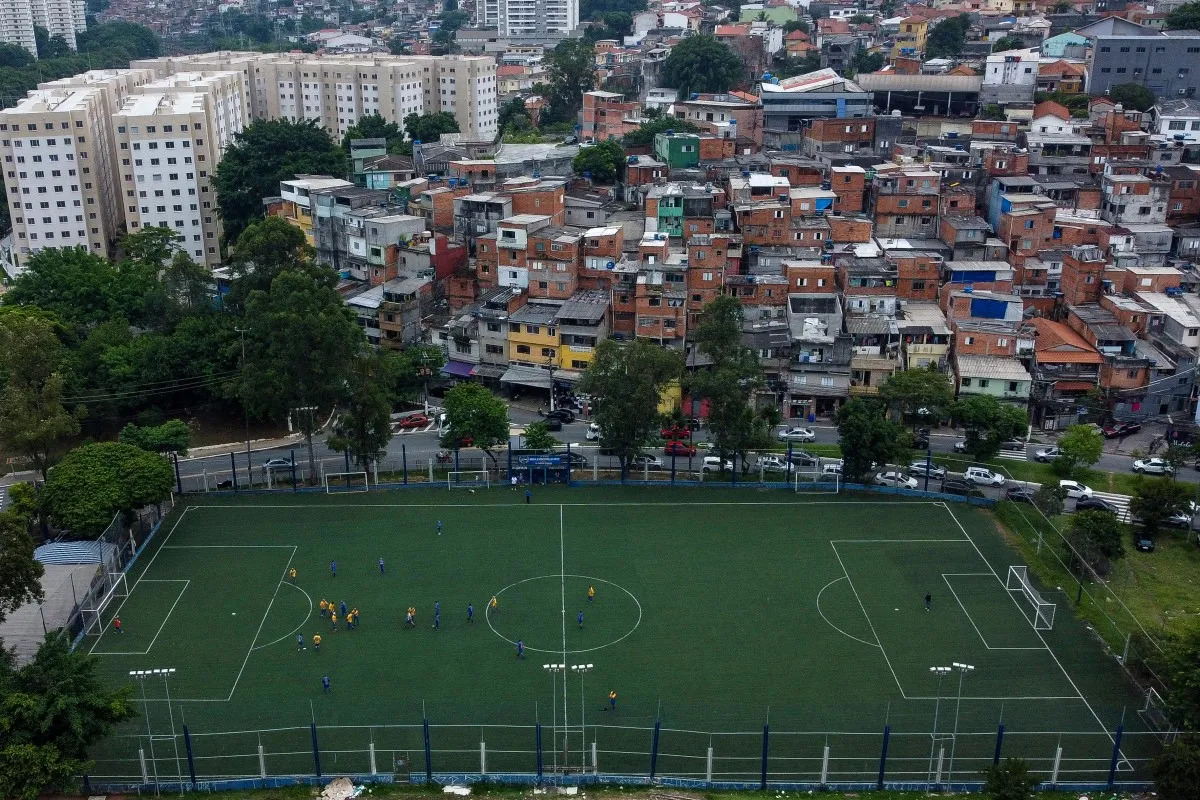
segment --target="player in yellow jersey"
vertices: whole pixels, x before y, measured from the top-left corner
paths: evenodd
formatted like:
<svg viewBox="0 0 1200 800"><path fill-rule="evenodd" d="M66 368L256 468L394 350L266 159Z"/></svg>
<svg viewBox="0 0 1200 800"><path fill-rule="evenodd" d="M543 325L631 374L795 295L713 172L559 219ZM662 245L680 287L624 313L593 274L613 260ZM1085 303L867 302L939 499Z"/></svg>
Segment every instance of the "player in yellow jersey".
<svg viewBox="0 0 1200 800"><path fill-rule="evenodd" d="M322 638L319 634L313 634L312 641L315 651L319 652Z"/></svg>
<svg viewBox="0 0 1200 800"><path fill-rule="evenodd" d="M323 618L326 614L329 608L329 604L323 597L319 604L320 611Z"/></svg>

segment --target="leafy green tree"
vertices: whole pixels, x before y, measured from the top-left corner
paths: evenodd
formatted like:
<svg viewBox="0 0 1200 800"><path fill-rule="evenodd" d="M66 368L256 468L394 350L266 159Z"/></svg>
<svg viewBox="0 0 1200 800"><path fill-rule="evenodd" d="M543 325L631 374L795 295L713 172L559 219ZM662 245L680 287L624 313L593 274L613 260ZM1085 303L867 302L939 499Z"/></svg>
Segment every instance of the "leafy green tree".
<svg viewBox="0 0 1200 800"><path fill-rule="evenodd" d="M363 333L335 288L337 277L332 270L286 271L280 273L272 280L269 291L253 290L246 300L246 363L240 381L241 394L251 414L278 420L299 409L306 410L291 416L306 440L311 475L318 475L312 439L318 424L320 411L330 409L345 397L350 364L365 342Z"/></svg>
<svg viewBox="0 0 1200 800"><path fill-rule="evenodd" d="M433 40L445 44L452 43L456 32L470 20L470 15L464 12L456 10L449 10L441 15L439 27Z"/></svg>
<svg viewBox="0 0 1200 800"><path fill-rule="evenodd" d="M129 512L161 501L169 496L175 484L174 472L169 462L160 456L127 444L105 442L82 445L69 452L48 476L42 492L42 500L51 520L57 525L77 536L92 536L104 530L117 512Z"/></svg>
<svg viewBox="0 0 1200 800"><path fill-rule="evenodd" d="M1057 485L1044 484L1034 493L1033 504L1047 517L1056 516L1063 513L1064 505L1064 499Z"/></svg>
<svg viewBox="0 0 1200 800"><path fill-rule="evenodd" d="M1103 436L1091 425L1070 425L1058 440L1059 455L1054 459L1052 466L1056 474L1066 477L1074 475L1086 470L1098 461L1103 451Z"/></svg>
<svg viewBox="0 0 1200 800"><path fill-rule="evenodd" d="M997 53L1015 50L1026 49L1026 44L1021 38L1013 36L1004 36L997 40L993 45L992 52Z"/></svg>
<svg viewBox="0 0 1200 800"><path fill-rule="evenodd" d="M908 417L939 418L945 415L953 402L953 388L947 376L930 367L905 370L894 373L880 386L879 395L899 421Z"/></svg>
<svg viewBox="0 0 1200 800"><path fill-rule="evenodd" d="M1194 489L1192 486L1163 478L1137 477L1134 482L1135 488L1129 504L1130 515L1139 521L1146 535L1152 537L1156 535L1170 518L1189 507Z"/></svg>
<svg viewBox="0 0 1200 800"><path fill-rule="evenodd" d="M624 475L633 457L640 453L657 432L658 408L664 390L681 376L684 364L681 352L641 339L625 342L604 338L597 346L592 360L579 382L579 389L597 399L594 418L601 431L600 446L616 455Z"/></svg>
<svg viewBox="0 0 1200 800"><path fill-rule="evenodd" d="M374 352L364 347L362 352L355 357L348 373L346 398L340 403L338 415L327 443L331 449L347 451L355 463L365 468L385 455L387 444L392 439L391 414L394 403L394 388L399 361L395 355L387 351Z"/></svg>
<svg viewBox="0 0 1200 800"><path fill-rule="evenodd" d="M615 11L605 13L602 18L605 26L618 37L623 37L628 35L632 32L633 22L632 15L624 11Z"/></svg>
<svg viewBox="0 0 1200 800"><path fill-rule="evenodd" d="M1191 2L1175 7L1168 15L1165 21L1164 27L1169 30L1193 30L1200 29L1200 2Z"/></svg>
<svg viewBox="0 0 1200 800"><path fill-rule="evenodd" d="M92 744L108 735L116 725L136 715L131 686L112 688L97 675L98 659L81 649L71 653L67 636L50 636L39 648L31 662L17 670L10 658L0 660L0 797L24 800L36 800L43 792L60 793L74 790L80 774L88 772L91 766L86 753Z"/></svg>
<svg viewBox="0 0 1200 800"><path fill-rule="evenodd" d="M405 129L412 141L426 143L439 141L442 133L459 133L459 124L453 115L447 112L437 112L428 114L419 115L414 113L407 115L404 120Z"/></svg>
<svg viewBox="0 0 1200 800"><path fill-rule="evenodd" d="M492 451L497 447L508 442L509 432L508 408L503 400L481 385L474 383L459 383L445 395L446 420L451 429L443 435L442 445L456 449L465 446L466 441L470 439L470 445L483 450L495 465L496 459Z"/></svg>
<svg viewBox="0 0 1200 800"><path fill-rule="evenodd" d="M804 33L809 33L810 29L809 24L804 20L797 19L785 22L782 28L785 35L795 31L800 31Z"/></svg>
<svg viewBox="0 0 1200 800"><path fill-rule="evenodd" d="M619 179L624 171L625 155L620 143L611 139L581 148L571 164L576 175L582 175L589 171L594 182L602 184L612 183Z"/></svg>
<svg viewBox="0 0 1200 800"><path fill-rule="evenodd" d="M561 442L552 435L547 424L543 420L526 425L524 437L524 449L543 452L550 451Z"/></svg>
<svg viewBox="0 0 1200 800"><path fill-rule="evenodd" d="M582 105L582 94L595 89L595 55L591 43L582 40L566 39L554 47L545 57L549 90L549 107L546 111L551 121L573 121Z"/></svg>
<svg viewBox="0 0 1200 800"><path fill-rule="evenodd" d="M44 572L43 566L34 557L35 544L30 534L31 518L23 516L16 511L11 510L0 513L0 622L27 602L41 602L43 595L40 580ZM25 487L30 484L17 484Z"/></svg>
<svg viewBox="0 0 1200 800"><path fill-rule="evenodd" d="M1022 758L1006 758L1003 762L985 767L983 771L985 779L984 792L991 800L1032 800L1034 787L1039 783L1038 778L1030 773L1029 764Z"/></svg>
<svg viewBox="0 0 1200 800"><path fill-rule="evenodd" d="M1025 435L1029 417L1023 409L1003 402L989 395L973 395L958 399L951 410L952 418L965 428L966 451L977 461L985 461L996 456L1004 440Z"/></svg>
<svg viewBox="0 0 1200 800"><path fill-rule="evenodd" d="M854 55L851 62L851 66L856 73L871 73L880 70L886 62L886 57L882 52L863 50L859 50Z"/></svg>
<svg viewBox="0 0 1200 800"><path fill-rule="evenodd" d="M669 131L677 133L683 133L688 132L697 133L701 132L700 128L686 120L673 117L663 116L644 123L625 135L623 142L627 148L653 146L655 135Z"/></svg>
<svg viewBox="0 0 1200 800"><path fill-rule="evenodd" d="M5 43L0 45L0 68L21 69L30 65L37 59L22 46Z"/></svg>
<svg viewBox="0 0 1200 800"><path fill-rule="evenodd" d="M926 47L926 58L952 57L960 55L965 44L966 34L970 27L970 20L967 14L960 14L954 17L944 19L932 28L927 38Z"/></svg>
<svg viewBox="0 0 1200 800"><path fill-rule="evenodd" d="M843 473L847 479L862 482L870 476L872 470L888 463L904 461L911 451L912 436L899 424L888 418L884 405L876 400L856 397L847 402L838 412L836 417L843 460Z"/></svg>
<svg viewBox="0 0 1200 800"><path fill-rule="evenodd" d="M342 148L348 155L350 151L350 144L353 140L360 139L382 138L386 140L388 153L411 155L411 146L405 140L404 130L394 122L387 120L376 112L360 117L355 124L348 128L342 140ZM407 145L408 153L403 152Z"/></svg>
<svg viewBox="0 0 1200 800"><path fill-rule="evenodd" d="M255 291L268 292L277 277L288 270L310 273L327 280L331 271L317 265L315 261L316 253L299 228L278 217L269 217L246 226L235 246L231 269L232 280L224 301L230 309L241 311L248 297Z"/></svg>
<svg viewBox="0 0 1200 800"><path fill-rule="evenodd" d="M66 325L85 327L121 317L134 324L148 323L149 310L148 298L158 291L156 275L142 263L129 259L113 262L80 248L66 249L43 249L29 259L23 272L4 296L4 305L34 306L52 314Z"/></svg>
<svg viewBox="0 0 1200 800"><path fill-rule="evenodd" d="M1125 83L1111 87L1108 97L1113 102L1121 105L1127 110L1146 111L1153 107L1157 99L1153 91L1143 85L1134 83Z"/></svg>
<svg viewBox="0 0 1200 800"><path fill-rule="evenodd" d="M79 432L79 420L84 410L68 411L64 403L64 380L62 369L64 350L52 323L44 317L9 310L0 314L0 369L3 373L4 385L0 392L0 443L11 452L20 454L29 459L45 481L52 460L63 441Z"/></svg>
<svg viewBox="0 0 1200 800"><path fill-rule="evenodd" d="M1188 462L1191 456L1191 447L1174 444L1168 446L1161 456L1171 467L1175 471L1167 476L1173 479Z"/></svg>
<svg viewBox="0 0 1200 800"><path fill-rule="evenodd" d="M414 400L423 398L427 392L428 378L439 374L446 361L445 352L439 346L428 344L416 344L407 347L395 355L395 368L392 376L393 390L397 399L406 400Z"/></svg>
<svg viewBox="0 0 1200 800"><path fill-rule="evenodd" d="M743 75L741 61L733 51L711 35L690 36L673 47L662 68L661 85L677 89L681 99L685 99L692 93L715 93L726 92L738 84Z"/></svg>
<svg viewBox="0 0 1200 800"><path fill-rule="evenodd" d="M1153 759L1151 767L1156 792L1159 800L1194 800L1196 793L1196 787L1200 785L1200 736L1194 733L1187 733L1180 736ZM1193 665L1193 670L1200 668L1200 661Z"/></svg>
<svg viewBox="0 0 1200 800"><path fill-rule="evenodd" d="M338 176L346 174L346 155L314 120L294 121L281 118L272 120L256 120L237 135L233 143L227 147L217 168L213 180L227 240L235 242L250 222L263 216L263 198L278 194L280 181L292 179L298 174L320 174Z"/></svg>
<svg viewBox="0 0 1200 800"><path fill-rule="evenodd" d="M1060 0L1055 3L1052 9L1052 13L1059 14L1070 13L1072 9L1071 3L1066 0Z"/></svg>
<svg viewBox="0 0 1200 800"><path fill-rule="evenodd" d="M119 441L149 452L160 453L175 453L186 456L190 441L190 429L185 421L174 419L155 426L139 426L129 422L119 433Z"/></svg>
<svg viewBox="0 0 1200 800"><path fill-rule="evenodd" d="M1200 627L1192 626L1179 633L1172 633L1166 638L1161 652L1152 659L1154 668L1169 689L1165 697L1167 715L1171 722L1181 730L1192 732L1200 731ZM1193 783L1191 787L1193 792L1197 784Z"/></svg>
<svg viewBox="0 0 1200 800"><path fill-rule="evenodd" d="M1111 567L1111 562L1124 556L1123 542L1125 527L1112 512L1100 510L1086 510L1077 512L1071 516L1071 522L1064 534L1064 550L1072 571L1081 574L1107 575Z"/></svg>
<svg viewBox="0 0 1200 800"><path fill-rule="evenodd" d="M51 36L46 28L35 25L34 29L36 46L39 59L58 59L72 54L72 50L66 40L60 36Z"/></svg>
<svg viewBox="0 0 1200 800"><path fill-rule="evenodd" d="M502 131L514 125L523 131L534 127L523 97L514 97L502 104L498 113L498 126Z"/></svg>

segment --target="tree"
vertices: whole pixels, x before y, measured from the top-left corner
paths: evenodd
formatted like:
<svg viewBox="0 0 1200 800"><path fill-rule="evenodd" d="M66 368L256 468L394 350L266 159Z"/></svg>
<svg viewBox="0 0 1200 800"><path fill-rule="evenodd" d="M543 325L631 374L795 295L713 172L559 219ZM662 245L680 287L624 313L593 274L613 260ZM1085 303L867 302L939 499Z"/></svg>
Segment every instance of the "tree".
<svg viewBox="0 0 1200 800"><path fill-rule="evenodd" d="M1005 440L1024 435L1028 424L1028 416L1023 409L1004 403L991 395L973 395L958 399L952 408L951 413L953 419L965 428L966 451L977 461L985 461L996 456Z"/></svg>
<svg viewBox="0 0 1200 800"><path fill-rule="evenodd" d="M1196 787L1200 785L1200 737L1193 733L1181 735L1163 750L1152 762L1151 770L1157 795L1160 800L1194 800L1196 796Z"/></svg>
<svg viewBox="0 0 1200 800"><path fill-rule="evenodd" d="M1192 496L1193 487L1163 478L1152 478L1140 477L1135 479L1135 491L1129 503L1130 514L1139 521L1146 535L1150 537L1154 537L1170 518L1187 508Z"/></svg>
<svg viewBox="0 0 1200 800"><path fill-rule="evenodd" d="M1045 484L1038 488L1033 497L1033 504L1047 517L1056 516L1064 512L1064 499L1057 485Z"/></svg>
<svg viewBox="0 0 1200 800"><path fill-rule="evenodd" d="M29 532L31 519L21 515L16 511L10 510L0 513L0 624L11 613L28 602L41 602L43 595L40 580L44 572L42 564L34 558L35 543Z"/></svg>
<svg viewBox="0 0 1200 800"><path fill-rule="evenodd" d="M934 419L944 417L953 402L953 387L947 377L931 366L927 368L915 368L894 373L879 387L879 396L899 421L907 417Z"/></svg>
<svg viewBox="0 0 1200 800"><path fill-rule="evenodd" d="M1200 2L1191 2L1175 7L1167 16L1163 27L1169 30L1191 30L1200 29Z"/></svg>
<svg viewBox="0 0 1200 800"><path fill-rule="evenodd" d="M292 179L300 173L338 176L346 174L346 158L344 152L337 147L326 131L313 120L293 121L282 118L271 120L256 120L237 135L233 143L227 147L217 168L213 180L227 240L235 242L249 223L263 216L262 198L278 194L280 181Z"/></svg>
<svg viewBox="0 0 1200 800"><path fill-rule="evenodd" d="M359 118L355 124L348 128L342 140L342 148L349 155L352 140L359 139L381 138L387 140L387 149L389 153L399 152L404 146L404 131L394 122L387 120L376 112Z"/></svg>
<svg viewBox="0 0 1200 800"><path fill-rule="evenodd" d="M1070 13L1072 10L1072 4L1066 0L1058 0L1052 8L1052 13L1061 14Z"/></svg>
<svg viewBox="0 0 1200 800"><path fill-rule="evenodd" d="M594 418L600 429L600 447L617 456L624 476L632 458L639 454L657 431L658 409L664 389L682 375L684 363L680 352L643 339L623 342L609 338L599 341L593 359L581 377L578 389L596 398Z"/></svg>
<svg viewBox="0 0 1200 800"><path fill-rule="evenodd" d="M871 73L880 70L886 62L885 56L882 52L863 50L858 50L852 58L851 65L855 73Z"/></svg>
<svg viewBox="0 0 1200 800"><path fill-rule="evenodd" d="M1027 44L1020 38L1013 36L1003 36L994 43L992 49L993 54L1007 51L1025 49Z"/></svg>
<svg viewBox="0 0 1200 800"><path fill-rule="evenodd" d="M287 271L309 272L328 280L329 271L315 263L316 253L299 228L278 217L270 217L247 226L237 240L231 267L232 278L229 291L224 297L225 304L238 312L242 311L247 298L254 292L268 292L277 277Z"/></svg>
<svg viewBox="0 0 1200 800"><path fill-rule="evenodd" d="M552 435L545 421L539 421L526 426L524 437L524 448L528 450L545 452L551 450L561 443Z"/></svg>
<svg viewBox="0 0 1200 800"><path fill-rule="evenodd" d="M1132 83L1125 83L1111 87L1108 96L1111 101L1121 105L1127 110L1146 111L1153 107L1157 98L1153 91L1143 85Z"/></svg>
<svg viewBox="0 0 1200 800"><path fill-rule="evenodd" d="M612 31L618 37L623 37L628 35L632 32L633 22L632 15L624 11L614 11L605 13L602 17L605 27Z"/></svg>
<svg viewBox="0 0 1200 800"><path fill-rule="evenodd" d="M44 317L10 310L0 315L0 368L3 372L4 386L0 393L0 442L4 447L29 459L45 480L51 463L61 442L78 433L83 410L68 411L64 403L63 348L52 323Z"/></svg>
<svg viewBox="0 0 1200 800"><path fill-rule="evenodd" d="M97 674L98 659L82 649L71 652L67 636L56 635L45 639L30 663L17 670L11 659L0 660L0 797L34 800L43 792L59 793L75 789L79 775L89 772L91 764L86 757L89 746L109 734L115 725L136 716L131 685L112 689Z"/></svg>
<svg viewBox="0 0 1200 800"><path fill-rule="evenodd" d="M1111 562L1124 556L1123 538L1125 527L1112 512L1101 510L1083 510L1072 515L1070 525L1064 534L1064 549L1072 570L1080 574L1091 573L1102 577L1109 573Z"/></svg>
<svg viewBox="0 0 1200 800"><path fill-rule="evenodd" d="M78 536L92 536L104 530L117 512L129 512L161 501L169 495L175 484L174 473L167 459L128 444L105 442L82 445L69 452L49 475L42 491L42 500L52 522Z"/></svg>
<svg viewBox="0 0 1200 800"><path fill-rule="evenodd" d="M1059 455L1054 459L1052 466L1056 474L1065 477L1072 476L1090 467L1098 461L1103 451L1103 437L1093 426L1077 424L1069 426L1058 440Z"/></svg>
<svg viewBox="0 0 1200 800"><path fill-rule="evenodd" d="M898 424L888 418L883 404L871 399L853 398L838 410L836 418L843 457L843 474L849 479L861 482L868 478L873 468L892 462L905 460L911 449L911 435Z"/></svg>
<svg viewBox="0 0 1200 800"><path fill-rule="evenodd" d="M595 56L592 44L583 40L566 39L554 47L545 57L549 87L549 107L546 111L552 121L572 121L581 107L583 94L595 88Z"/></svg>
<svg viewBox="0 0 1200 800"><path fill-rule="evenodd" d="M155 426L139 426L129 422L119 433L119 441L146 451L160 454L169 452L186 456L190 441L190 429L185 421L174 419Z"/></svg>
<svg viewBox="0 0 1200 800"><path fill-rule="evenodd" d="M1192 448L1176 444L1170 444L1163 453L1162 457L1172 468L1175 471L1167 475L1173 480L1182 468L1191 460Z"/></svg>
<svg viewBox="0 0 1200 800"><path fill-rule="evenodd" d="M662 68L661 84L678 90L680 99L685 99L692 93L715 93L726 92L737 84L742 76L742 65L737 56L724 44L711 35L690 36L673 47Z"/></svg>
<svg viewBox="0 0 1200 800"><path fill-rule="evenodd" d="M36 48L39 59L57 59L73 54L72 49L64 38L57 35L51 36L46 28L35 25L34 29Z"/></svg>
<svg viewBox="0 0 1200 800"><path fill-rule="evenodd" d="M312 437L318 425L319 411L331 409L345 397L350 364L365 342L365 337L335 287L337 278L333 270L312 270L300 271L287 270L277 275L271 283L269 291L253 290L246 300L246 362L240 381L241 396L251 414L281 420L290 413L306 441L311 475L317 475Z"/></svg>
<svg viewBox="0 0 1200 800"><path fill-rule="evenodd" d="M954 17L944 19L933 27L927 38L926 45L926 58L953 57L961 54L965 43L966 34L970 27L970 20L967 14L960 14Z"/></svg>
<svg viewBox="0 0 1200 800"><path fill-rule="evenodd" d="M701 132L699 128L687 120L664 116L644 123L625 135L623 142L625 146L630 148L652 146L656 135L670 131L678 133L692 132L697 133Z"/></svg>
<svg viewBox="0 0 1200 800"><path fill-rule="evenodd" d="M470 439L470 445L482 450L496 464L493 448L508 442L509 432L508 408L503 400L478 383L459 383L445 395L446 420L451 429L443 435L442 445L458 450Z"/></svg>
<svg viewBox="0 0 1200 800"><path fill-rule="evenodd" d="M404 120L405 129L413 142L438 142L442 133L459 133L459 125L454 115L447 112L437 112L428 114L419 115L414 113L407 115Z"/></svg>
<svg viewBox="0 0 1200 800"><path fill-rule="evenodd" d="M785 22L782 28L785 35L795 31L800 31L804 33L809 33L810 27L806 21L798 19Z"/></svg>
<svg viewBox="0 0 1200 800"><path fill-rule="evenodd" d="M983 769L985 780L984 793L993 800L1029 800L1033 795L1033 789L1039 782L1038 778L1030 774L1029 765L1023 758L1006 758L1003 762L987 766Z"/></svg>
<svg viewBox="0 0 1200 800"><path fill-rule="evenodd" d="M386 351L374 352L365 347L354 360L348 373L347 396L342 402L327 445L332 449L348 452L355 463L365 468L385 455L387 444L392 439L391 414L394 403L394 388L400 361L393 353Z"/></svg>
<svg viewBox="0 0 1200 800"><path fill-rule="evenodd" d="M1169 690L1164 698L1168 719L1182 731L1200 731L1200 627L1192 626L1180 634L1172 634L1167 637L1162 649L1154 658L1154 669L1163 679ZM1192 784L1193 792L1197 784Z"/></svg>
<svg viewBox="0 0 1200 800"><path fill-rule="evenodd" d="M594 182L602 184L613 183L623 175L625 160L625 155L621 145L615 140L611 139L581 148L573 160L572 167L575 173L580 176L589 171Z"/></svg>
<svg viewBox="0 0 1200 800"><path fill-rule="evenodd" d="M500 108L498 115L498 126L502 131L512 125L517 125L525 129L534 127L523 98L518 96L506 101Z"/></svg>
<svg viewBox="0 0 1200 800"><path fill-rule="evenodd" d="M34 63L35 57L28 50L18 45L5 43L0 45L0 68L22 69Z"/></svg>

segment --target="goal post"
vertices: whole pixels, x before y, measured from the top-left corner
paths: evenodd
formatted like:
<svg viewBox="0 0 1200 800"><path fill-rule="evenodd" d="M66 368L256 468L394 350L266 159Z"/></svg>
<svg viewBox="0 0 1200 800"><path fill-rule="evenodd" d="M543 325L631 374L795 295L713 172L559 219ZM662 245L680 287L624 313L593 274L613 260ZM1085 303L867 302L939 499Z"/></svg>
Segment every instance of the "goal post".
<svg viewBox="0 0 1200 800"><path fill-rule="evenodd" d="M99 596L90 596L85 599L80 611L84 634L90 636L98 636L103 632L110 608L124 600L130 594L125 572L111 572L106 574L104 585L109 587Z"/></svg>
<svg viewBox="0 0 1200 800"><path fill-rule="evenodd" d="M841 475L836 472L826 472L818 470L808 470L792 469L792 481L793 487L796 492L804 491L812 493L839 493L841 486Z"/></svg>
<svg viewBox="0 0 1200 800"><path fill-rule="evenodd" d="M330 494L334 493L365 492L369 491L368 473L364 471L358 472L341 472L325 473L323 477L325 491Z"/></svg>
<svg viewBox="0 0 1200 800"><path fill-rule="evenodd" d="M466 471L451 471L447 473L447 481L448 489L463 488L486 488L490 486L489 473L485 470L470 470Z"/></svg>
<svg viewBox="0 0 1200 800"><path fill-rule="evenodd" d="M1147 690L1142 707L1139 710L1139 714L1147 724L1149 731L1166 744L1170 744L1177 737L1178 731L1169 719L1166 702L1154 687Z"/></svg>
<svg viewBox="0 0 1200 800"><path fill-rule="evenodd" d="M1014 565L1009 567L1006 583L1006 589L1011 593L1020 594L1026 601L1032 610L1033 614L1031 621L1035 630L1052 630L1055 618L1056 605L1045 601L1029 579L1027 566L1021 565Z"/></svg>

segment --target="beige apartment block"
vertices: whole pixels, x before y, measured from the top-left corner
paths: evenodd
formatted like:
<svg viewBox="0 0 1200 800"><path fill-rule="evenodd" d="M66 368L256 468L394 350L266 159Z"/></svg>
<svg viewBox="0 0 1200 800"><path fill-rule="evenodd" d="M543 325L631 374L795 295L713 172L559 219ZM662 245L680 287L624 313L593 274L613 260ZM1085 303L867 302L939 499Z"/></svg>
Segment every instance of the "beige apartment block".
<svg viewBox="0 0 1200 800"><path fill-rule="evenodd" d="M338 139L362 117L374 113L401 124L406 115L446 112L454 116L464 137L471 140L492 139L498 130L497 84L494 58L483 56L394 56L381 54L320 56L301 53L252 53L224 51L186 56L158 58L134 62L133 68L149 68L164 76L183 70L237 70L245 76L252 116L257 119L310 119L318 122Z"/></svg>
<svg viewBox="0 0 1200 800"><path fill-rule="evenodd" d="M23 47L36 57L37 53L34 26L44 27L50 35L62 37L71 49L77 49L75 33L86 30L86 6L84 0L0 0L0 41Z"/></svg>
<svg viewBox="0 0 1200 800"><path fill-rule="evenodd" d="M96 254L107 254L122 225L112 160L111 121L104 113L105 99L103 90L95 87L65 87L32 91L15 106L0 112L0 152L3 158L17 260L23 265L33 253L44 248L83 247Z"/></svg>

